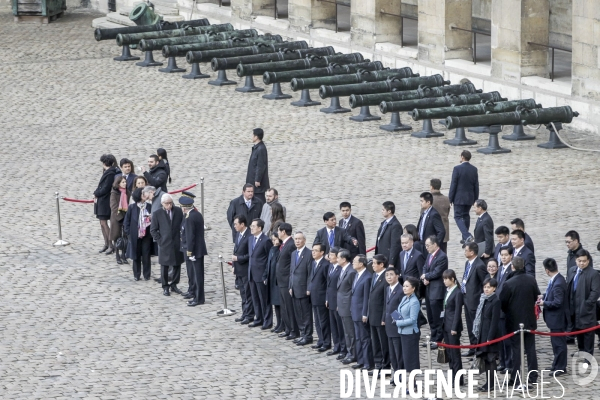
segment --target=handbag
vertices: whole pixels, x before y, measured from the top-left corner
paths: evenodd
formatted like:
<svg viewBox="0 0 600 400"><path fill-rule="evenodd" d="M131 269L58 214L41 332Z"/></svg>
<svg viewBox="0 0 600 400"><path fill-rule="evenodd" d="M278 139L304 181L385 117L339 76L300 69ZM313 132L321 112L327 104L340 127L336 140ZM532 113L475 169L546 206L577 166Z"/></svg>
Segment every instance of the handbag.
<svg viewBox="0 0 600 400"><path fill-rule="evenodd" d="M441 346L439 346L438 349L437 358L437 362L441 364L444 364L449 363L448 356L447 358L446 348ZM442 345L444 342L445 341L442 341Z"/></svg>
<svg viewBox="0 0 600 400"><path fill-rule="evenodd" d="M418 319L417 323L419 328L423 327L422 326L427 324L428 322L426 318L420 309L419 308Z"/></svg>
<svg viewBox="0 0 600 400"><path fill-rule="evenodd" d="M477 375L481 374L485 372L485 363L482 357L475 357L471 365L470 370L474 370Z"/></svg>
<svg viewBox="0 0 600 400"><path fill-rule="evenodd" d="M115 245L117 249L122 251L124 253L126 252L128 244L128 239L124 233L124 231L122 227L121 228L121 236L116 240Z"/></svg>

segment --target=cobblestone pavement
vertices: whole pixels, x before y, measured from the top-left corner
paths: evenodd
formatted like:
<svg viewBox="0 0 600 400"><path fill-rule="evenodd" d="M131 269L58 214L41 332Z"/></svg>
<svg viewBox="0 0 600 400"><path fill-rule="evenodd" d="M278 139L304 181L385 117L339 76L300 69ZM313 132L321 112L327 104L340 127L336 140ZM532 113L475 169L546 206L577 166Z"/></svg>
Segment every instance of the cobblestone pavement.
<svg viewBox="0 0 600 400"><path fill-rule="evenodd" d="M428 189L429 178L440 177L447 193L452 167L457 163L461 149L443 145L442 139L418 140L405 133L391 134L378 129L379 122L359 123L348 121L348 115L325 115L316 108L295 108L286 101L265 101L257 94L237 94L232 87L217 88L206 84L112 60L119 50L112 42L95 43L90 26L97 14L71 11L52 25L14 25L10 13L0 14L0 79L4 100L0 113L0 129L8 179L0 197L5 211L0 221L0 279L3 289L0 311L0 399L98 398L174 399L263 398L331 399L339 397L340 364L307 348L298 349L266 332L248 329L215 314L223 306L217 256L231 253L230 232L224 218L227 202L240 194L250 149L251 128L264 127L270 160L271 181L280 192L292 225L308 233L309 243L322 225L321 214L336 209L341 200L351 200L355 215L364 220L370 247L374 242L383 200L394 200L402 224L417 223L420 191ZM63 236L72 244L62 248L51 247L57 239L55 190L68 197L90 198L101 173L99 156L107 151L141 165L158 146L169 149L174 189L206 179L206 221L214 228L207 235L208 250L206 279L207 305L190 309L178 295L165 298L156 282L133 282L130 267L117 265L112 257L97 254L102 245L100 230L90 205L61 202ZM549 136L540 130L534 142L504 144L514 152L498 156L475 155L472 163L480 169L481 197L487 200L496 225L507 224L512 217L522 217L536 245L540 288L547 286L540 262L547 257L556 257L564 274L565 249L563 234L570 229L577 229L593 255L598 258L598 162L595 154L563 150L550 151L535 147ZM457 227L451 222L450 266L462 275L464 262ZM577 387L565 376L566 398L591 399L599 384ZM548 338L537 338L540 368L550 368L551 352ZM228 298L233 309L239 309L234 280L227 269L226 282ZM421 354L421 366L427 366L425 352ZM556 384L547 386L557 396Z"/></svg>

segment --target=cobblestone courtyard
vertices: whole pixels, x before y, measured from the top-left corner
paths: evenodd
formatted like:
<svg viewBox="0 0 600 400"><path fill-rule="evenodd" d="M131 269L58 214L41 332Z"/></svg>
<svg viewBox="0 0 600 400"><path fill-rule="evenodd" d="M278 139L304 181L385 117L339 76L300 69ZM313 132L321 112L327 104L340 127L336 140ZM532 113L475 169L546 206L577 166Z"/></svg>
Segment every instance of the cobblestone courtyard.
<svg viewBox="0 0 600 400"><path fill-rule="evenodd" d="M217 255L232 253L231 235L224 216L229 200L240 195L251 146L251 129L262 126L269 153L271 182L278 190L293 227L305 231L311 244L325 211L336 211L340 200L351 201L354 214L365 222L368 248L374 245L383 200L395 201L398 219L404 225L418 222L419 193L429 188L429 179L439 177L447 195L452 168L459 160L460 149L442 144L442 139L416 139L405 133L391 134L379 129L380 122L358 123L347 120L349 115L324 115L317 107L297 108L284 101L264 101L259 94L236 93L233 88L208 86L206 80L186 81L179 76L112 60L120 52L113 42L94 42L91 21L100 15L73 11L50 25L13 24L10 13L0 14L0 85L4 100L0 113L0 136L3 148L7 184L0 195L3 211L0 234L0 279L3 289L0 306L0 399L96 398L101 399L221 399L244 398L279 399L331 399L340 397L339 379L341 364L307 347L300 349L266 331L251 330L215 313L223 307ZM54 191L69 197L90 199L102 172L98 157L107 151L141 166L159 146L168 149L174 190L206 179L205 221L213 228L207 233L206 286L208 304L190 309L180 296L164 297L159 285L152 281L133 282L130 266L116 264L113 257L97 254L103 243L91 205L61 202L63 237L72 244L62 248L53 247L57 234ZM597 258L599 203L597 154L569 150L545 150L534 146L548 140L548 134L541 128L534 142L501 142L514 152L498 156L484 156L474 152L472 163L480 169L481 197L487 201L495 226L507 225L513 217L521 217L536 245L537 275L542 292L547 283L541 263L546 256L558 259L561 273L566 274L564 234L570 229L578 229L585 247ZM451 220L449 252L450 266L462 277L464 261L457 228ZM573 385L570 376L561 377L567 399L593 399L600 381L584 387ZM552 354L548 338L537 338L540 368L550 369ZM232 308L239 309L239 299L230 270L226 268L227 295ZM561 395L554 384L545 396ZM468 135L485 145L487 136ZM597 145L596 137L576 143ZM421 353L421 367L427 367L425 351ZM154 259L152 275L161 274ZM566 127L565 136L578 137Z"/></svg>

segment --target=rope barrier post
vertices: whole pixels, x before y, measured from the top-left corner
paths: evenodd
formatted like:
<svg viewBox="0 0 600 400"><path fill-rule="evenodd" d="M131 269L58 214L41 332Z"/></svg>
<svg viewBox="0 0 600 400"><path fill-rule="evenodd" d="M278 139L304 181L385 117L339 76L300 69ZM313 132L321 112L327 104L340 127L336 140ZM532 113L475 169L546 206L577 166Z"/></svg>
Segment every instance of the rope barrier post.
<svg viewBox="0 0 600 400"><path fill-rule="evenodd" d="M427 353L427 357L428 367L431 371L432 368L431 355L431 347L430 336L426 336Z"/></svg>
<svg viewBox="0 0 600 400"><path fill-rule="evenodd" d="M521 366L520 370L521 376L521 388L524 384L523 382L525 375L525 360L524 339L524 324L520 322L519 326L520 330L520 350ZM525 385L527 385L526 382Z"/></svg>
<svg viewBox="0 0 600 400"><path fill-rule="evenodd" d="M69 242L62 239L61 219L60 214L59 196L59 192L55 192L56 201L57 213L58 226L59 240L52 245L57 246L62 246L69 245Z"/></svg>
<svg viewBox="0 0 600 400"><path fill-rule="evenodd" d="M219 260L221 279L223 296L223 300L224 306L223 310L218 311L217 314L219 316L229 316L235 314L235 311L233 310L228 309L227 305L226 292L225 282L224 278L223 259L222 255L219 254L218 259L219 257Z"/></svg>
<svg viewBox="0 0 600 400"><path fill-rule="evenodd" d="M200 179L201 199L201 213L204 219L205 223L204 227L205 229L205 231L211 230L211 226L206 223L206 220L204 212L204 177L201 177Z"/></svg>

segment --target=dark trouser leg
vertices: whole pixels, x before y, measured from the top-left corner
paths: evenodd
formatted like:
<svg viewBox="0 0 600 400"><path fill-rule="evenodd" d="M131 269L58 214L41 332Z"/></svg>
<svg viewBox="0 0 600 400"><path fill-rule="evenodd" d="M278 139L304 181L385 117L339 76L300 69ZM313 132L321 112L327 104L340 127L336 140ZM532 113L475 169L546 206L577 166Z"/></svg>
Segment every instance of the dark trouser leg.
<svg viewBox="0 0 600 400"><path fill-rule="evenodd" d="M388 337L389 352L390 358L390 362L393 370L396 371L400 370L404 368L404 364L403 360L402 351L401 337Z"/></svg>
<svg viewBox="0 0 600 400"><path fill-rule="evenodd" d="M440 249L445 253L447 253L447 242L442 242L440 245Z"/></svg>
<svg viewBox="0 0 600 400"><path fill-rule="evenodd" d="M447 357L449 361L449 369L451 369L453 373L452 376L454 378L459 370L463 369L461 356L460 349L451 349L447 348L446 350ZM448 331L443 331L444 339L444 343L452 345L460 345L460 334L453 335ZM461 377L461 384L463 380Z"/></svg>
<svg viewBox="0 0 600 400"><path fill-rule="evenodd" d="M281 310L279 305L274 305L273 308L274 306L276 320L276 324L275 329L279 330L280 329L281 329L283 323L281 314Z"/></svg>
<svg viewBox="0 0 600 400"><path fill-rule="evenodd" d="M195 283L195 301L201 304L204 304L205 300L204 283L204 257L200 257L194 261L193 260Z"/></svg>
<svg viewBox="0 0 600 400"><path fill-rule="evenodd" d="M505 340L500 343L500 347L499 358L500 366L505 368L512 369L512 348L509 340ZM506 319L501 317L499 320L499 336L503 336L507 334L506 323Z"/></svg>
<svg viewBox="0 0 600 400"><path fill-rule="evenodd" d="M490 392L492 389L493 391L494 374L496 370L496 363L495 359L491 361L488 361L488 357L486 353L482 356L484 357L485 371L486 371L483 376L485 380L485 385L487 386L489 381Z"/></svg>
<svg viewBox="0 0 600 400"><path fill-rule="evenodd" d="M357 363L362 364L366 368L372 368L374 365L372 350L370 333L369 328L367 324L360 321L354 321L354 325L356 334L356 343Z"/></svg>
<svg viewBox="0 0 600 400"><path fill-rule="evenodd" d="M186 269L188 278L188 288L187 292L191 294L195 293L195 281L193 263L186 255L184 257L186 265Z"/></svg>
<svg viewBox="0 0 600 400"><path fill-rule="evenodd" d="M409 375L412 370L420 369L419 350L419 346L420 332L409 334L401 334L401 338L402 356L404 364L404 368Z"/></svg>
<svg viewBox="0 0 600 400"><path fill-rule="evenodd" d="M524 337L525 352L527 359L527 367L528 371L538 370L537 355L535 349L535 338L533 334L525 332ZM518 372L520 376L521 363L520 350L520 333L510 338L512 346L513 358L512 360L513 366L510 379L515 380ZM538 377L538 372L532 372L529 376L529 380L532 382L536 382ZM521 384L520 380L517 384Z"/></svg>
<svg viewBox="0 0 600 400"><path fill-rule="evenodd" d="M169 266L167 265L161 265L161 283L163 290L169 288L168 276L168 272Z"/></svg>
<svg viewBox="0 0 600 400"><path fill-rule="evenodd" d="M258 194L255 190L254 197L255 197L259 199L264 203L262 204L266 203L266 201L265 192L259 193Z"/></svg>
<svg viewBox="0 0 600 400"><path fill-rule="evenodd" d="M460 205L454 204L454 217L456 224L460 231L462 235L462 239L465 240L470 236L469 230L470 224L470 217L469 212L472 205Z"/></svg>
<svg viewBox="0 0 600 400"><path fill-rule="evenodd" d="M152 238L149 233L149 228L148 228L145 236L141 240L141 248L142 270L142 274L145 279L150 279L151 273L151 254L153 243Z"/></svg>
<svg viewBox="0 0 600 400"><path fill-rule="evenodd" d="M474 318L476 313L476 309L474 310L469 309L466 305L464 305L464 309L465 317L467 328L469 340L469 343L472 345L477 344L477 339L473 333L472 334ZM469 352L475 352L470 350Z"/></svg>
<svg viewBox="0 0 600 400"><path fill-rule="evenodd" d="M319 316L318 309L319 306L315 306L313 305L312 307L314 323L315 323L315 328L317 335L318 340L317 341L316 345L319 346L323 346L323 335L321 323L321 320Z"/></svg>
<svg viewBox="0 0 600 400"><path fill-rule="evenodd" d="M440 342L443 337L441 326L442 323L440 315L443 308L443 300L431 299L427 295L426 298L427 318L429 323L431 334L431 341L436 342Z"/></svg>
<svg viewBox="0 0 600 400"><path fill-rule="evenodd" d="M241 318L246 319L253 320L255 315L255 311L253 306L251 293L249 281L247 276L241 275L243 276L236 276L236 283L239 289L241 300L242 314Z"/></svg>
<svg viewBox="0 0 600 400"><path fill-rule="evenodd" d="M343 326L344 333L344 337L347 351L347 358L352 359L356 359L355 336L354 326L351 315L347 317L341 317Z"/></svg>
<svg viewBox="0 0 600 400"><path fill-rule="evenodd" d="M281 310L283 315L283 320L286 327L286 331L291 335L298 336L300 335L294 312L294 306L293 308L292 298L287 287L285 288L280 287L281 306Z"/></svg>
<svg viewBox="0 0 600 400"><path fill-rule="evenodd" d="M173 273L172 277L173 276L171 283L171 287L175 286L180 283L181 269L181 265L174 265L176 266L172 266Z"/></svg>
<svg viewBox="0 0 600 400"><path fill-rule="evenodd" d="M378 325L380 326L370 326L370 333L372 346L372 350L374 359L375 366L386 366L390 363L389 360L389 351L388 340L387 335L385 330L385 326Z"/></svg>
<svg viewBox="0 0 600 400"><path fill-rule="evenodd" d="M591 331L583 334L576 335L576 338L579 351L583 351L593 355L594 351L595 332ZM582 328L574 327L574 331L585 329L586 328Z"/></svg>
<svg viewBox="0 0 600 400"><path fill-rule="evenodd" d="M257 285L257 283L252 280L249 280L248 283L250 297L252 308L254 311L255 321L261 323L264 321L263 310L260 299L261 295L257 292L261 289ZM261 281L260 284L264 286Z"/></svg>
<svg viewBox="0 0 600 400"><path fill-rule="evenodd" d="M135 278L139 279L141 274L141 259L138 258L137 260L132 260L132 266L134 278Z"/></svg>
<svg viewBox="0 0 600 400"><path fill-rule="evenodd" d="M317 331L317 335L320 328L320 335L319 337L321 346L324 347L331 347L331 327L329 317L329 312L325 305L320 305L318 306L313 306L314 314L315 326L318 327Z"/></svg>
<svg viewBox="0 0 600 400"><path fill-rule="evenodd" d="M551 370L561 370L566 371L567 363L567 340L565 336L553 336L550 338L554 356ZM565 329L551 329L551 332L563 332Z"/></svg>
<svg viewBox="0 0 600 400"><path fill-rule="evenodd" d="M339 331L337 322L336 315L337 314L335 310L328 309L331 331L331 337L333 344L333 351L340 351L341 353L340 340L344 341L343 334Z"/></svg>
<svg viewBox="0 0 600 400"><path fill-rule="evenodd" d="M256 315L256 320L262 322L264 327L272 325L272 309L268 301L268 286L261 282L251 281L251 287L252 299Z"/></svg>
<svg viewBox="0 0 600 400"><path fill-rule="evenodd" d="M295 298L294 296L293 301L294 311L296 318L299 330L300 336L304 338L312 340L313 332L313 322L311 306L309 297Z"/></svg>

